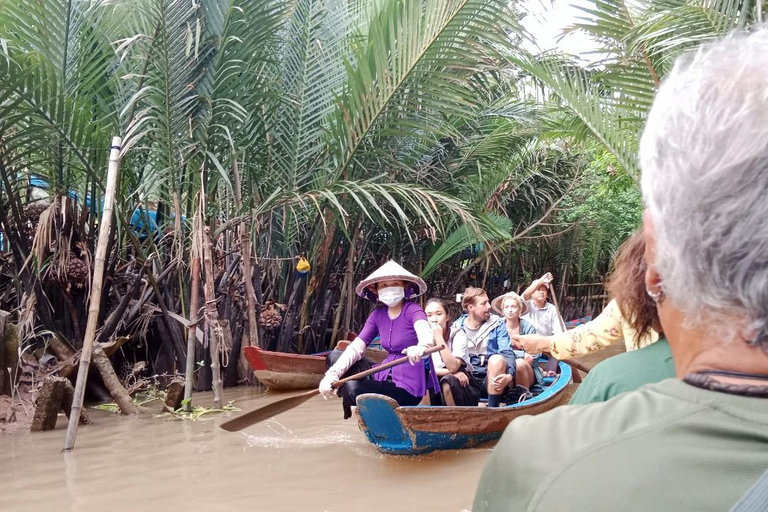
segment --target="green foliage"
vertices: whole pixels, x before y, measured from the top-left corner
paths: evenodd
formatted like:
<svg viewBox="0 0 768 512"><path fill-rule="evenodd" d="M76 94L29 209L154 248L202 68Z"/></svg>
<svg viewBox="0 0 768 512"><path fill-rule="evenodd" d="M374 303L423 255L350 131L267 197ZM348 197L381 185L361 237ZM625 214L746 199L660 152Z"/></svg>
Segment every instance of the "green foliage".
<svg viewBox="0 0 768 512"><path fill-rule="evenodd" d="M566 245L567 256L573 263L575 271L580 280L592 276L596 273L604 273L620 244L641 226L643 205L640 192L635 182L622 172L615 157L606 151L598 149L595 153L590 165L582 172L579 183L561 203L562 209L558 216L558 221L565 226L575 225L573 232L569 233L570 243Z"/></svg>
<svg viewBox="0 0 768 512"><path fill-rule="evenodd" d="M505 0L157 0L72 2L63 0L0 0L0 215L4 224L24 224L18 211L26 200L25 178L43 177L55 191L73 191L80 197L103 195L107 153L113 135L123 139L117 213L120 236L108 260L113 263L156 257L164 269L175 265L180 297L188 296L188 270L177 262L188 261L192 243L188 224L203 196L206 220L228 255L236 252L234 226L249 226L253 253L261 261L266 300L291 298L291 258L305 252L318 273L303 307L346 271L349 257L353 281L389 256L447 286L457 285L463 271L481 262L491 272L524 273L552 261L584 277L604 270L614 249L639 223L640 202L636 186L638 137L655 90L679 53L756 21L758 3L744 0L593 0L575 28L599 40L604 60L587 68L564 54L537 55L524 49L517 6ZM137 207L159 210L159 225L174 241L167 244L147 235L140 243L125 224ZM97 220L82 215L83 251L91 251ZM50 262L38 261L38 278ZM184 299L175 308L186 315ZM327 318L330 308L316 307Z"/></svg>
<svg viewBox="0 0 768 512"><path fill-rule="evenodd" d="M228 412L237 412L241 410L240 408L233 406L234 401L229 401L227 404L220 408L213 408L198 406L192 406L189 412L183 410L183 408L180 408L172 412L166 412L161 415L163 416L171 416L185 420L190 420L195 421L206 415Z"/></svg>

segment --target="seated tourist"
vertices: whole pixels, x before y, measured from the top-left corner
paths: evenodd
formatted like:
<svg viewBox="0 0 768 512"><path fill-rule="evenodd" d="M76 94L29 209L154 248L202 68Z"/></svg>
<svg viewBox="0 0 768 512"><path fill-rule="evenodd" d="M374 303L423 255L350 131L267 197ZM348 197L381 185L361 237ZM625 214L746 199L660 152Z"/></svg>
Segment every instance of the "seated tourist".
<svg viewBox="0 0 768 512"><path fill-rule="evenodd" d="M472 512L583 510L620 511L724 511L732 507L760 477L768 465L768 221L768 65L768 27L755 26L750 33L736 33L680 57L660 87L650 111L640 145L647 269L645 276L646 290L656 303L661 326L673 354L677 378L647 385L604 402L576 407L558 407L542 415L520 417L511 422L486 465L475 496Z"/></svg>
<svg viewBox="0 0 768 512"><path fill-rule="evenodd" d="M538 279L533 281L529 287L523 292L522 296L525 301L528 308L528 312L525 316L525 320L531 323L535 327L537 335L548 336L565 332L564 325L556 307L547 301L550 290L550 285L553 280L552 274L548 272ZM552 356L547 363L545 368L548 375L554 375L558 365L558 361L556 357ZM541 351L532 351L527 349L530 353L543 352Z"/></svg>
<svg viewBox="0 0 768 512"><path fill-rule="evenodd" d="M433 335L437 345L444 344L446 348L437 353L432 353L432 361L439 379L442 390L442 403L449 406L462 405L478 405L482 392L482 384L475 379L466 362L460 357L455 357L452 352L452 345L449 334L449 324L450 318L447 304L442 299L434 298L428 300L425 309L429 321L433 326Z"/></svg>
<svg viewBox="0 0 768 512"><path fill-rule="evenodd" d="M533 281L523 293L522 298L526 301L527 311L523 318L533 325L537 334L544 336L549 336L561 333L565 331L560 321L559 315L554 305L548 302L550 284L553 280L552 273L546 273L538 279Z"/></svg>
<svg viewBox="0 0 768 512"><path fill-rule="evenodd" d="M529 389L535 384L541 385L543 376L535 360L536 355L528 353L521 347L515 346L514 341L515 336L537 333L535 327L520 316L527 314L528 306L519 295L514 292L510 292L495 298L492 302L492 310L503 317L507 331L512 340L512 349L516 356L516 383Z"/></svg>
<svg viewBox="0 0 768 512"><path fill-rule="evenodd" d="M610 358L598 364L592 369L571 399L570 404L582 404L605 401L619 394L637 389L646 384L657 382L675 376L674 362L668 342L662 337L652 344ZM656 304L646 291L645 284L645 273L648 268L644 258L645 244L642 232L638 232L622 245L616 261L616 268L610 279L608 288L617 298L622 310L629 312L626 319L622 318L620 332L627 337L631 336L635 344L640 340L649 339L649 333L657 334L661 330ZM594 326L586 332L605 340L605 336L615 337L616 333L610 332L600 336L599 331L607 329L606 324L602 323L603 329ZM588 334L582 333L578 339L582 340Z"/></svg>
<svg viewBox="0 0 768 512"><path fill-rule="evenodd" d="M502 403L505 393L515 386L516 358L511 348L509 334L503 321L499 316L491 314L491 306L487 295L482 289L470 287L465 290L462 299L462 307L465 313L455 321L451 329L452 354L464 361L475 379L482 384L482 391L488 396L488 407L497 407ZM457 405L477 405L477 403L459 403L457 394L461 390L452 386L451 391Z"/></svg>

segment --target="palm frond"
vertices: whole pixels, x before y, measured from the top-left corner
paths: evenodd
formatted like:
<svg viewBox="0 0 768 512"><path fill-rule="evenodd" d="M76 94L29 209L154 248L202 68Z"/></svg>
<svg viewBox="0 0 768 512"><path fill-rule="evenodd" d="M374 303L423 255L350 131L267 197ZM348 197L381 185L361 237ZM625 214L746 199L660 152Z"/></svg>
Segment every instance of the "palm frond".
<svg viewBox="0 0 768 512"><path fill-rule="evenodd" d="M350 164L366 159L357 152L372 151L372 158L387 158L380 143L372 141L373 134L378 133L386 138L406 133L423 137L439 133L444 124L435 121L452 116L467 116L480 106L470 86L470 78L477 73L496 65L497 47L512 44L505 31L517 25L506 1L497 0L424 0L414 1L390 0L368 25L367 43L356 52L354 62L348 64L348 82L339 113L332 127L339 175L346 175Z"/></svg>
<svg viewBox="0 0 768 512"><path fill-rule="evenodd" d="M506 217L491 214L478 216L477 221L481 230L477 230L465 224L460 226L448 236L436 248L422 270L421 276L425 277L433 273L443 263L460 253L478 244L501 240L510 239L514 227L512 222Z"/></svg>

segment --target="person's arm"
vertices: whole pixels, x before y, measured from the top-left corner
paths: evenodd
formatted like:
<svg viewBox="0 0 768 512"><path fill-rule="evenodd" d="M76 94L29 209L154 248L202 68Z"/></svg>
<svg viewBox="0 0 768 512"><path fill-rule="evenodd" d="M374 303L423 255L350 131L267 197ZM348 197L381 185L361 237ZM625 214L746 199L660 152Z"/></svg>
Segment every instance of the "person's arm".
<svg viewBox="0 0 768 512"><path fill-rule="evenodd" d="M350 367L363 358L367 347L378 334L378 326L374 318L375 310L368 318L360 334L349 344L341 355L333 365L326 371L325 375L321 381L318 389L325 398L333 393L332 384L338 381L348 371Z"/></svg>
<svg viewBox="0 0 768 512"><path fill-rule="evenodd" d="M428 348L435 346L435 341L430 323L428 321L425 313L420 307L416 306L406 319L412 320L417 339L417 344L408 347L401 352L409 358L410 364L414 365L420 361Z"/></svg>
<svg viewBox="0 0 768 512"><path fill-rule="evenodd" d="M500 322L500 323L495 329L496 338L498 350L500 352L511 351L513 350L510 337L509 332L504 322Z"/></svg>
<svg viewBox="0 0 768 512"><path fill-rule="evenodd" d="M469 350L467 338L463 331L458 330L451 335L451 352L454 358L460 361L463 361L468 368L472 368L469 361Z"/></svg>
<svg viewBox="0 0 768 512"><path fill-rule="evenodd" d="M534 334L516 335L512 337L517 345L522 347L528 354L538 354L544 352L549 353L551 348L550 339L552 338L533 333Z"/></svg>
<svg viewBox="0 0 768 512"><path fill-rule="evenodd" d="M443 329L438 325L433 325L432 331L435 342L438 346L441 344L445 346L439 353L445 368L439 368L436 375L441 376L451 373L457 372L462 366L462 361L454 356L443 337Z"/></svg>
<svg viewBox="0 0 768 512"><path fill-rule="evenodd" d="M325 375L321 381L318 389L325 398L333 392L332 385L340 379L348 371L350 367L363 358L367 345L361 338L357 337L347 347L335 363L326 371Z"/></svg>
<svg viewBox="0 0 768 512"><path fill-rule="evenodd" d="M624 339L623 325L621 314L616 302L612 300L601 313L598 317L567 332L549 337L549 351L553 357L563 360L602 350L615 343Z"/></svg>
<svg viewBox="0 0 768 512"><path fill-rule="evenodd" d="M522 294L522 298L527 301L530 299L534 291L542 284L550 285L548 283L552 282L553 278L552 274L548 272L542 276L538 279L534 280L529 286Z"/></svg>

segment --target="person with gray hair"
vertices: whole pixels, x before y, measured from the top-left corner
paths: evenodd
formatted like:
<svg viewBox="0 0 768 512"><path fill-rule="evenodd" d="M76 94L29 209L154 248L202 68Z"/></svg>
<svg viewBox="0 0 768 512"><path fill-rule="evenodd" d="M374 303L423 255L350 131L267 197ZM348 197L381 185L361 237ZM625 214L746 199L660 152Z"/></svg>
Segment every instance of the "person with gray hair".
<svg viewBox="0 0 768 512"><path fill-rule="evenodd" d="M647 268L645 278L647 292L657 304L660 321L674 356L676 376L598 404L562 407L538 416L518 418L510 424L485 467L475 497L473 512L504 510L548 511L553 510L676 510L721 511L731 508L768 467L768 206L768 26L746 33L736 33L679 58L660 88L650 111L640 146ZM536 453L522 462L515 454Z"/></svg>

